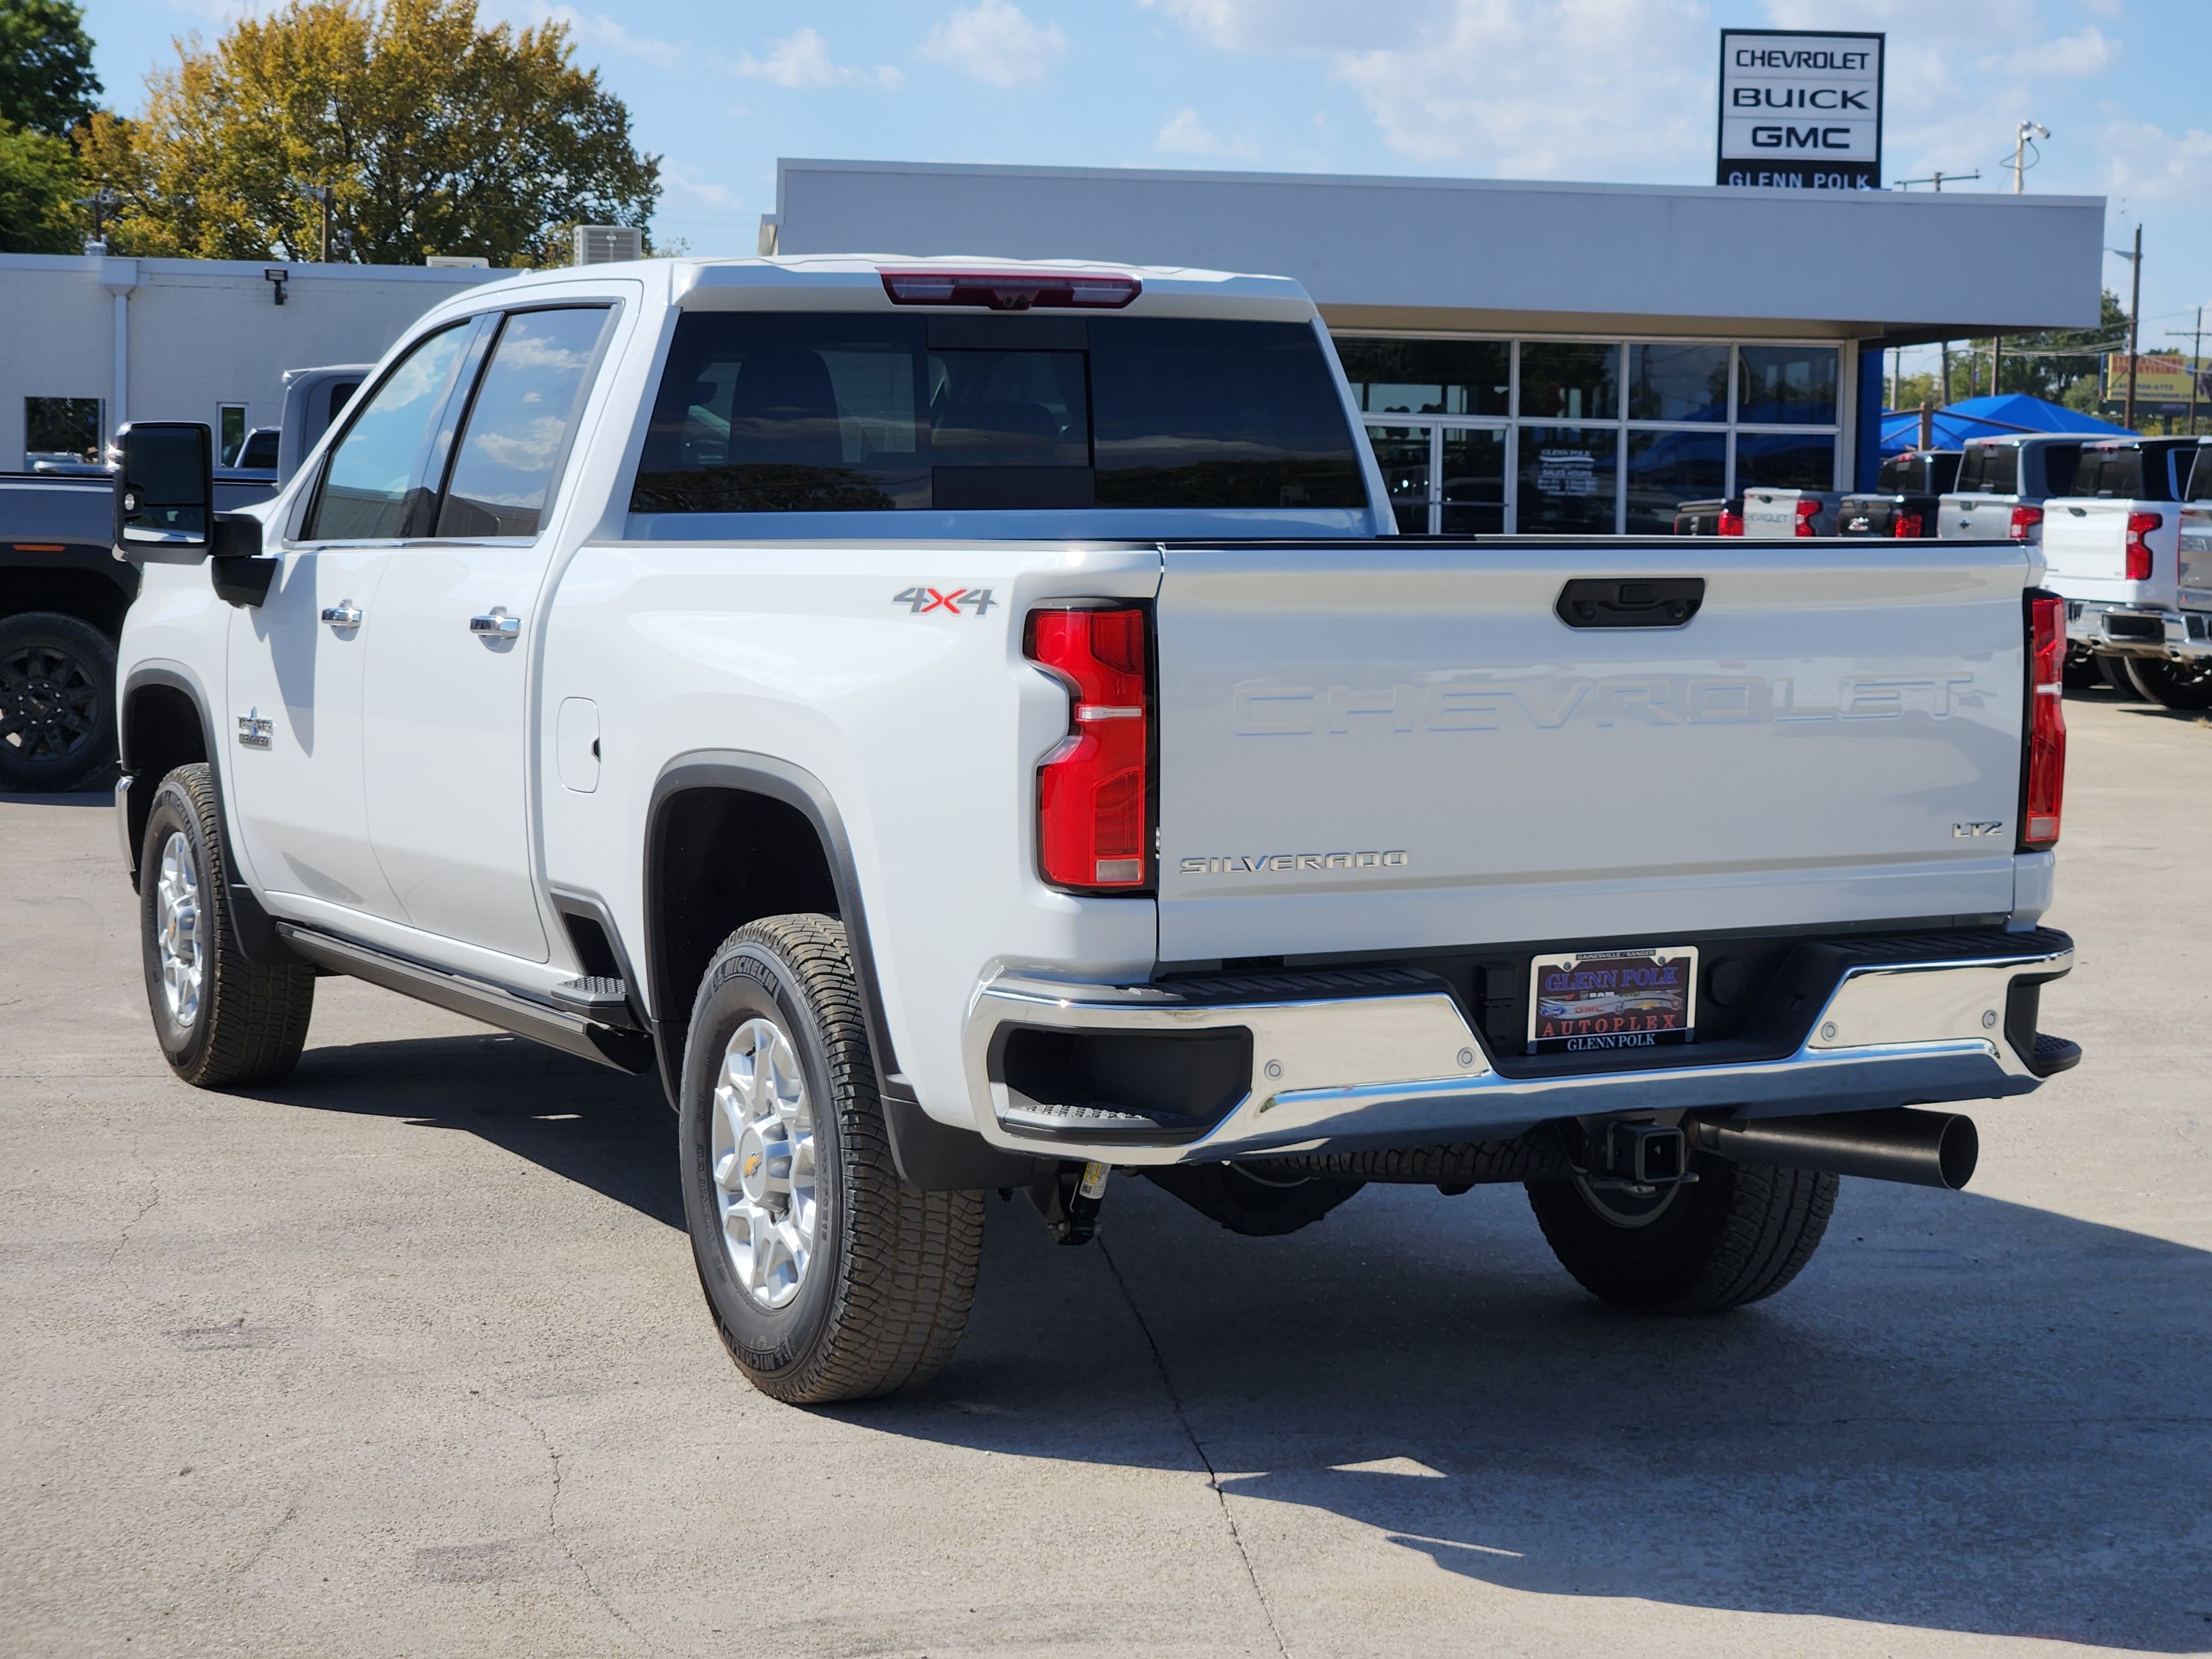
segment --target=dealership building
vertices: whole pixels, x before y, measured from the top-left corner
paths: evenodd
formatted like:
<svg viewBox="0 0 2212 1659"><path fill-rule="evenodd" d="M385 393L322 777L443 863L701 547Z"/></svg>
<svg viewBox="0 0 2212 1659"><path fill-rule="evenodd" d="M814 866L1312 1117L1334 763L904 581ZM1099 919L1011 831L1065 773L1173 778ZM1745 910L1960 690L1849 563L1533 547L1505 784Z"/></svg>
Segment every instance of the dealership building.
<svg viewBox="0 0 2212 1659"><path fill-rule="evenodd" d="M1666 532L1674 502L1764 485L1832 488L1870 483L1876 464L1884 350L1893 346L2097 324L2105 229L2102 198L1562 183L784 160L758 251L1092 260L1285 274L1305 284L1334 337L1407 531L1451 533ZM0 469L51 439L58 420L105 436L119 419L198 419L226 435L278 419L284 369L374 359L422 311L489 270L0 254Z"/></svg>
<svg viewBox="0 0 2212 1659"><path fill-rule="evenodd" d="M1405 529L1448 533L1668 532L1674 502L1765 486L1870 486L1877 463L1883 353L1893 346L2098 323L2106 204L2101 198L1539 183L1466 179L788 160L780 162L776 213L763 219L761 251L1076 258L1273 273L1297 277L1318 303L1358 396Z"/></svg>

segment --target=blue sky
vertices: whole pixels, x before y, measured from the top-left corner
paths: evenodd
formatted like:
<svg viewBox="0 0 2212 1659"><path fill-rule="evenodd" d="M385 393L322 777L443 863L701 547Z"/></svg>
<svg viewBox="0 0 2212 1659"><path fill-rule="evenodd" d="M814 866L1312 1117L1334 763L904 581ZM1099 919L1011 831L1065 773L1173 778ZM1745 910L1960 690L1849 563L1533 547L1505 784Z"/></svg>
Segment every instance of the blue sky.
<svg viewBox="0 0 2212 1659"><path fill-rule="evenodd" d="M2145 227L2144 346L2164 345L2212 292L2212 102L2201 89L2212 58L2212 3L2193 0L1402 0L1382 5L1344 0L815 0L814 4L709 4L699 0L478 0L487 16L568 21L579 53L630 106L637 142L665 157L658 234L702 252L750 252L760 213L772 210L778 155L1707 183L1712 178L1717 29L1723 25L1886 30L1889 40L1884 167L1889 179L1981 172L1968 190L2006 189L2015 124L2031 118L2051 128L2030 190L2108 196L2111 246ZM174 58L172 36L217 31L242 9L232 0L88 0L88 19L111 100L135 110L147 71ZM2106 281L2126 297L2127 264L2108 255Z"/></svg>

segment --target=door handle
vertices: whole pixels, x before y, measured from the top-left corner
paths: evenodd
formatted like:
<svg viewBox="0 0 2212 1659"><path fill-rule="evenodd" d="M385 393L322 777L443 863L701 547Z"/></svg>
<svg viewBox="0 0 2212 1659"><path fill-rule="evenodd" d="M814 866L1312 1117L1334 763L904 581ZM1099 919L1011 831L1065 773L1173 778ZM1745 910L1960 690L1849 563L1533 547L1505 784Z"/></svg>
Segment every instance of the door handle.
<svg viewBox="0 0 2212 1659"><path fill-rule="evenodd" d="M363 622L364 611L349 601L343 601L337 605L323 608L319 614L321 621L335 629L357 629Z"/></svg>
<svg viewBox="0 0 2212 1659"><path fill-rule="evenodd" d="M495 637L513 637L519 635L522 618L507 614L503 607L495 607L489 614L476 615L470 619L469 629L474 635Z"/></svg>
<svg viewBox="0 0 2212 1659"><path fill-rule="evenodd" d="M1568 626L1579 629L1635 629L1680 627L1698 613L1705 596L1705 581L1702 577L1636 579L1573 579L1564 585L1553 610Z"/></svg>

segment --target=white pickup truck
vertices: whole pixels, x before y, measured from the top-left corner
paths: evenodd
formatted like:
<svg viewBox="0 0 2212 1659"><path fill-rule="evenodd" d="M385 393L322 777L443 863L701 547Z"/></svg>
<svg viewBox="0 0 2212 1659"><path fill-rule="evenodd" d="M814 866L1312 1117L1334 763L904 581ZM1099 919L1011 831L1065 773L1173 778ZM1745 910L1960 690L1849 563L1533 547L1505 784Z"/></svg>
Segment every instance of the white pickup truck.
<svg viewBox="0 0 2212 1659"><path fill-rule="evenodd" d="M2212 462L2203 459L2212 447L2195 438L2132 438L2085 444L2069 493L2045 502L2042 529L2049 586L2067 601L2068 631L2075 652L2090 652L2146 697L2177 710L2212 708Z"/></svg>
<svg viewBox="0 0 2212 1659"><path fill-rule="evenodd" d="M1368 1182L1522 1182L1561 1262L1595 1294L1648 1311L1707 1312L1773 1292L1812 1255L1844 1172L1958 1188L1974 1164L1973 1125L1928 1105L2022 1095L2081 1053L2037 1028L2039 988L2070 968L2071 942L2047 928L2063 770L2060 615L2018 544L1401 538L1325 330L1294 283L1184 270L823 257L592 266L472 288L410 331L274 501L242 517L210 512L204 427L133 427L124 434L115 546L144 574L122 641L122 846L139 891L152 1023L177 1073L204 1087L269 1080L301 1054L319 973L349 974L663 1083L679 1115L683 1190L705 1300L744 1372L779 1399L814 1402L892 1390L941 1369L967 1316L988 1189L1024 1190L1063 1241L1089 1237L1113 1170L1142 1173L1234 1231L1267 1234L1311 1223Z"/></svg>

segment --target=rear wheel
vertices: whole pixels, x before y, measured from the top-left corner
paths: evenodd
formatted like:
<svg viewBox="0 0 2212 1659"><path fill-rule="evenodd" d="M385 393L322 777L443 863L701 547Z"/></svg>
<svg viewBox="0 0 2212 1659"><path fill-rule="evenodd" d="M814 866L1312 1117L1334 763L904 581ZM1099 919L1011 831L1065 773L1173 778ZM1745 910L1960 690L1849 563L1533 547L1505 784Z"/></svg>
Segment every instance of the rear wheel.
<svg viewBox="0 0 2212 1659"><path fill-rule="evenodd" d="M2097 653L2094 657L2094 664L2106 685L2124 697L2132 700L2141 696L2128 672L2128 659L2112 653Z"/></svg>
<svg viewBox="0 0 2212 1659"><path fill-rule="evenodd" d="M0 792L65 793L100 785L116 758L116 726L113 697L116 663L115 647L106 635L82 619L60 612L29 612L0 619Z"/></svg>
<svg viewBox="0 0 2212 1659"><path fill-rule="evenodd" d="M2164 659L2131 658L2125 659L2125 671L2137 694L2169 709L2193 711L2212 708L2212 665L2203 662L2185 663Z"/></svg>
<svg viewBox="0 0 2212 1659"><path fill-rule="evenodd" d="M1771 1169L1693 1153L1694 1183L1665 1188L1645 1198L1591 1186L1581 1176L1528 1184L1527 1192L1540 1226L1559 1261L1592 1295L1636 1311L1682 1314L1713 1312L1753 1302L1781 1290L1804 1267L1823 1237L1840 1182L1835 1175Z"/></svg>
<svg viewBox="0 0 2212 1659"><path fill-rule="evenodd" d="M2069 690L2087 690L2100 688L2107 683L2094 654L2080 646L2069 647L2064 659L2062 672L2063 688Z"/></svg>
<svg viewBox="0 0 2212 1659"><path fill-rule="evenodd" d="M220 806L210 768L200 763L177 769L162 781L150 805L139 868L142 951L149 1008L164 1057L180 1079L198 1087L266 1084L290 1073L301 1053L313 1012L313 970L303 965L259 966L247 960L239 947L222 854Z"/></svg>
<svg viewBox="0 0 2212 1659"><path fill-rule="evenodd" d="M885 1394L929 1381L946 1365L965 1326L978 1272L983 1210L981 1191L923 1193L901 1181L892 1158L857 986L842 924L824 915L787 915L757 921L729 937L712 962L696 1000L685 1052L679 1127L684 1205L699 1279L722 1340L742 1371L762 1391L789 1403L819 1404Z"/></svg>

